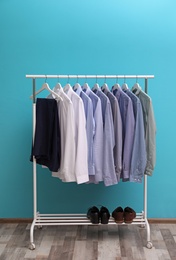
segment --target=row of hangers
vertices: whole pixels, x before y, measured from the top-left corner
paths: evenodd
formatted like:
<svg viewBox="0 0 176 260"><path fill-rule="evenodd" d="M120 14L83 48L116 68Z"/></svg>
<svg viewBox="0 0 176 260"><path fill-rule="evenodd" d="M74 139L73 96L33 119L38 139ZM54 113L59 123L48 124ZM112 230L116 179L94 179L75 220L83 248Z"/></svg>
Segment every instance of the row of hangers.
<svg viewBox="0 0 176 260"><path fill-rule="evenodd" d="M66 85L62 88L61 84L58 81L57 83L53 89L53 90L48 86L50 85L46 82L47 80L47 76L45 80L45 81L41 88L36 92L35 91L35 96L42 92L43 90L47 90L48 91L55 97L62 101L64 100L58 95L57 90L64 89L65 93L66 92L70 89L68 88L72 88L69 82L69 78L68 76L68 81ZM106 82L106 75L105 77L105 81L101 88L96 80L96 82L93 87L92 90L93 91L100 89L103 91L104 90L110 91L109 90L109 88ZM125 91L125 90L129 89L128 86L128 85L125 81L125 79L124 78L124 82L121 87L120 85L117 81L112 87L112 91L113 91L120 88L121 89ZM139 89L140 87L136 77L136 83L133 85L132 90ZM80 84L78 82L78 77L77 79L77 83L73 86L73 90L76 91L80 86ZM83 90L89 88L89 87L88 83L85 82L82 87ZM33 95L31 95L30 98L33 99Z"/></svg>

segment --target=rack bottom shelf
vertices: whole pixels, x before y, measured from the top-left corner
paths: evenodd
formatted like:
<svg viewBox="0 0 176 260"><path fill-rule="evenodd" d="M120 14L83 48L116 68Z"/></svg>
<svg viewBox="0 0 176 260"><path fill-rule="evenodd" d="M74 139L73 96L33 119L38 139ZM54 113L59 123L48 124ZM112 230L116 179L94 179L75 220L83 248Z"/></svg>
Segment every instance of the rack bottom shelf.
<svg viewBox="0 0 176 260"><path fill-rule="evenodd" d="M85 214L39 214L38 212L36 220L34 218L35 224L36 226L47 225L99 225L102 223L96 224L92 224ZM131 224L143 225L146 221L144 217L143 218L143 213L137 213L136 217ZM117 224L111 216L108 223L108 225L117 225ZM120 224L128 224L124 222Z"/></svg>
<svg viewBox="0 0 176 260"><path fill-rule="evenodd" d="M139 225L142 227L146 227L147 233L147 243L146 247L148 248L152 248L152 243L150 240L150 227L147 219L143 217L145 216L143 212L141 213L137 213L135 218L132 223L124 223L126 222L120 223L116 223L112 217L110 217L108 224L100 224L102 223L96 224L92 224L85 214L43 214L37 213L36 219L34 219L31 225L30 232L30 244L29 249L33 250L34 248L35 250L34 237L34 227L36 226L40 227L45 226L51 226L56 225L54 226L61 225Z"/></svg>

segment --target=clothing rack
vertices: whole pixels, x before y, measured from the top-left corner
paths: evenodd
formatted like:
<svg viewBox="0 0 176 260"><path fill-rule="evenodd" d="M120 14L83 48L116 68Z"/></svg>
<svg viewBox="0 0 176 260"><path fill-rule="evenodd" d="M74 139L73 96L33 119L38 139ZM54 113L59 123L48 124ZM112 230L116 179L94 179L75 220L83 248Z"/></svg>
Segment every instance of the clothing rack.
<svg viewBox="0 0 176 260"><path fill-rule="evenodd" d="M31 225L30 232L30 243L29 247L31 250L35 250L34 237L34 227L37 226L39 227L53 225L94 225L87 219L86 214L41 214L38 212L37 201L37 170L35 157L33 157L33 221ZM153 79L155 75L26 75L26 78L32 79L33 95L33 141L34 139L36 120L36 100L35 96L36 88L36 80L42 78L47 79L51 78L64 79L94 79L125 79L123 80L130 79L136 79L136 81L139 79L144 79L145 83L145 92L148 93L148 79ZM131 224L140 225L143 227L146 227L147 235L147 242L146 247L150 249L153 247L150 237L150 227L147 218L147 175L144 174L144 178L143 201L143 210L141 213L137 213L135 218ZM118 225L111 217L108 224L109 225ZM121 224L126 224L125 222Z"/></svg>

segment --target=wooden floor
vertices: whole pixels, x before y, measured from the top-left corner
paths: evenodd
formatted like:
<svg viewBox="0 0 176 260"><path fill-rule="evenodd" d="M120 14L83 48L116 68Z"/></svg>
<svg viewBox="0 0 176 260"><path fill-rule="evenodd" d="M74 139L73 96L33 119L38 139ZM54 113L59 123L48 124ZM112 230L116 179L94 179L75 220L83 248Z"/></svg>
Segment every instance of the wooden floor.
<svg viewBox="0 0 176 260"><path fill-rule="evenodd" d="M28 250L29 242L30 224L10 224L0 223L0 260L24 260L29 259L46 260L97 260L162 260L176 260L176 224L150 224L151 230L151 237L153 244L153 249L146 249L146 230L135 225L118 225L80 226L45 226L41 229L35 229L34 234L34 241L36 246L35 250Z"/></svg>

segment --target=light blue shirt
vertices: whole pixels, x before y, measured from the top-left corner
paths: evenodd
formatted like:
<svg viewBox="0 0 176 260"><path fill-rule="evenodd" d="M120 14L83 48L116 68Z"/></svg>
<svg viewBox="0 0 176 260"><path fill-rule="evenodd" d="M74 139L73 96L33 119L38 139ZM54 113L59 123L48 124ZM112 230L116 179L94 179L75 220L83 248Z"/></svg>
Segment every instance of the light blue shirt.
<svg viewBox="0 0 176 260"><path fill-rule="evenodd" d="M106 95L100 90L102 89L95 89L94 92L100 98L101 102L102 111L103 123L103 173L103 178L105 186L108 186L113 185L118 183L116 173L115 171L114 158L113 150L115 145L114 130L112 113L111 106L110 102Z"/></svg>
<svg viewBox="0 0 176 260"><path fill-rule="evenodd" d="M93 140L95 129L95 121L93 115L93 105L91 100L82 90L81 86L78 84L76 84L73 88L76 93L80 96L83 101L84 108L86 120L86 129L88 148L88 171L89 175L95 175L95 169L93 159Z"/></svg>
<svg viewBox="0 0 176 260"><path fill-rule="evenodd" d="M143 178L146 165L146 159L147 161L146 154L145 135L144 129L143 116L142 107L139 98L128 89L124 91L131 99L132 101L134 114L135 120L135 124L134 141L132 153L131 164L130 177L130 181L133 182L142 182L142 178Z"/></svg>
<svg viewBox="0 0 176 260"><path fill-rule="evenodd" d="M122 173L122 180L125 181L129 180L130 176L130 171L132 154L134 138L135 122L133 108L132 102L128 95L123 92L121 88L117 88L119 89L112 90L118 101L120 109L122 121L122 132L123 152L123 157L122 159L123 163L122 168L123 166Z"/></svg>
<svg viewBox="0 0 176 260"><path fill-rule="evenodd" d="M89 176L89 183L98 183L102 181L103 181L103 126L102 111L100 98L96 95L93 92L88 86L87 88L82 90L88 95L92 102L93 108L93 114L95 125L95 127L93 131L93 160L95 172L95 175L93 176Z"/></svg>

